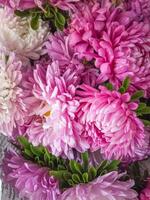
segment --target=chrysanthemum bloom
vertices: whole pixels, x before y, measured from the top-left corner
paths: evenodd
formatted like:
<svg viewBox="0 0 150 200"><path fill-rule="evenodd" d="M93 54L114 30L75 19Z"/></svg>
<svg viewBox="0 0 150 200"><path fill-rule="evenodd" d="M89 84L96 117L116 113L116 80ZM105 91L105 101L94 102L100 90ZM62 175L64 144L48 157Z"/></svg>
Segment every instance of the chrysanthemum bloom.
<svg viewBox="0 0 150 200"><path fill-rule="evenodd" d="M95 68L94 68L92 64L86 64L79 59L76 54L74 50L71 46L69 42L69 37L67 34L67 33L58 32L54 35L50 35L49 38L49 39L46 43L47 51L50 57L53 61L58 61L59 63L60 69L62 74L68 69L70 69L77 72L76 73L78 78L78 83L82 83L83 82L89 85L94 86L96 85L96 81L99 75L99 70Z"/></svg>
<svg viewBox="0 0 150 200"><path fill-rule="evenodd" d="M40 55L43 53L42 48L43 47L43 43L45 40L48 33L48 25L43 22L40 19L39 23L39 27L36 31L34 30L30 27L29 18L21 18L17 16L16 16L11 12L8 10L0 8L0 18L4 20L0 20L0 28L1 32L0 37L0 48L6 48L6 50L15 52L20 58L24 61L28 60L29 58L34 60L39 59Z"/></svg>
<svg viewBox="0 0 150 200"><path fill-rule="evenodd" d="M58 62L54 62L46 68L39 64L34 72L34 85L33 90L35 101L39 100L39 105L34 107L33 100L31 106L33 107L29 115L33 117L29 125L28 123L26 133L30 141L35 145L41 144L50 148L53 154L57 155L64 154L71 158L71 152L70 148L75 148L80 151L85 149L84 142L81 142L79 136L83 128L80 124L76 122L76 112L78 108L79 104L78 100L75 100L75 92L76 88L74 83L75 83L77 78L75 73L69 69L61 76Z"/></svg>
<svg viewBox="0 0 150 200"><path fill-rule="evenodd" d="M49 37L49 39L46 43L47 53L48 53L50 58L54 61L58 61L59 63L60 69L62 74L68 69L75 70L79 75L80 78L80 75L83 71L84 70L84 66L81 62L77 57L75 54L74 50L71 47L69 43L69 36L66 34L62 32L56 32L53 36L52 33Z"/></svg>
<svg viewBox="0 0 150 200"><path fill-rule="evenodd" d="M129 199L133 200L137 200L137 193L132 189L130 189L134 186L134 182L133 180L129 180L125 182L119 180L119 179L122 175L117 172L113 172L115 171L112 172L107 174L97 178L97 179L87 184L84 184L78 185L70 189L68 189L57 199L62 200L112 200L110 199L117 200L129 200Z"/></svg>
<svg viewBox="0 0 150 200"><path fill-rule="evenodd" d="M19 194L20 197L25 197L29 199L30 200L36 200L34 199L41 200L56 200L60 192L58 187L58 183L53 177L49 176L47 168L42 168L35 164L31 163L28 161L24 160L24 158L11 151L8 151L5 155L3 162L2 167L4 174L4 181L14 187Z"/></svg>
<svg viewBox="0 0 150 200"><path fill-rule="evenodd" d="M122 94L116 91L111 91L101 86L98 90L93 88L86 85L81 86L82 91L78 91L78 95L80 95L80 100L81 104L78 115L80 122L85 125L85 130L83 135L89 143L93 152L99 148L106 159L120 159L124 161L131 161L132 159L144 157L144 156L148 151L149 140L147 140L147 136L142 122L136 115L135 111L138 107L138 103L130 102L131 95L130 97L129 93Z"/></svg>
<svg viewBox="0 0 150 200"><path fill-rule="evenodd" d="M135 88L147 90L145 91L149 94L150 82L150 64L149 53L150 27L149 23L145 22L134 21L135 17L135 13L133 11L129 11L125 12L123 9L119 8L100 7L100 4L94 4L93 6L83 5L81 9L73 15L70 30L70 42L76 51L79 57L85 58L90 60L95 58L95 63L96 67L100 69L99 83L108 80L113 83L114 83L116 87L119 87L122 81L128 76L131 78L132 90L135 90Z"/></svg>
<svg viewBox="0 0 150 200"><path fill-rule="evenodd" d="M142 190L140 194L140 198L138 199L143 200L150 200L150 180L149 178L146 188Z"/></svg>
<svg viewBox="0 0 150 200"><path fill-rule="evenodd" d="M11 136L13 128L17 126L16 125L18 122L21 126L23 123L23 117L25 113L26 109L23 100L25 91L23 91L23 89L21 85L22 77L21 66L22 68L22 63L16 59L14 54L13 53L9 54L7 54L0 52L0 133L2 133L8 136Z"/></svg>

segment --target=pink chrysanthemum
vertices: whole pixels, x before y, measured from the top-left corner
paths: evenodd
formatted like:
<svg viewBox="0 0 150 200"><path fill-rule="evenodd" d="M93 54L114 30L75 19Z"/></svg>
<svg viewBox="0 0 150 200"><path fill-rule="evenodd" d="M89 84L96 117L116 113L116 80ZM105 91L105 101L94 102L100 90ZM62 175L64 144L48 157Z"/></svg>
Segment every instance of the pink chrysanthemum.
<svg viewBox="0 0 150 200"><path fill-rule="evenodd" d="M144 126L140 119L137 118L135 111L138 107L138 103L130 102L130 97L129 93L122 94L118 93L120 92L107 90L106 88L101 86L98 90L93 88L86 85L81 86L82 91L78 91L78 95L80 95L80 100L81 104L78 115L81 123L85 125L85 130L83 135L91 146L91 150L94 151L100 148L102 153L107 159L119 159L127 161L137 158L141 159L148 152L149 138L147 141L147 134L144 128Z"/></svg>
<svg viewBox="0 0 150 200"><path fill-rule="evenodd" d="M150 180L149 178L146 188L142 190L142 192L140 194L140 198L138 199L143 200L150 200Z"/></svg>
<svg viewBox="0 0 150 200"><path fill-rule="evenodd" d="M149 95L150 81L150 60L149 56L150 52L149 46L150 34L150 28L149 23L145 22L134 21L135 17L135 13L133 11L129 11L125 12L121 8L107 7L100 7L100 4L95 4L92 6L88 5L82 5L82 8L77 12L73 15L73 17L70 28L70 43L75 49L79 57L85 58L89 60L95 58L95 63L96 67L100 69L99 83L108 80L113 83L118 87L119 87L122 81L128 76L131 78L132 90L135 90L135 88L144 89Z"/></svg>
<svg viewBox="0 0 150 200"><path fill-rule="evenodd" d="M30 200L36 200L34 199L41 200L56 200L60 192L58 187L58 183L53 177L49 176L48 171L49 170L45 168L41 168L35 164L28 162L30 161L25 161L22 157L13 152L9 151L5 154L5 155L2 166L4 174L4 181L7 183L11 184L19 193L20 197L25 197L29 199Z"/></svg>
<svg viewBox="0 0 150 200"><path fill-rule="evenodd" d="M23 124L23 117L26 111L25 105L23 101L25 90L23 93L23 89L21 85L22 77L21 66L22 68L22 63L16 59L14 54L12 53L8 55L4 53L0 52L0 132L8 136L11 136L13 128L19 123L20 125Z"/></svg>
<svg viewBox="0 0 150 200"><path fill-rule="evenodd" d="M79 60L75 54L74 50L71 47L69 43L69 36L62 32L57 32L53 35L51 35L50 34L49 39L46 43L47 51L50 57L53 61L58 61L59 63L60 69L62 74L68 69L74 70L80 75L84 69L84 67L80 60Z"/></svg>
<svg viewBox="0 0 150 200"><path fill-rule="evenodd" d="M99 70L95 68L94 68L92 64L85 63L80 60L75 53L74 49L72 48L71 47L69 43L69 36L67 36L67 34L60 32L58 32L54 35L50 35L49 40L50 41L46 42L47 51L50 57L53 61L58 61L60 66L61 74L62 74L68 69L72 69L70 70L76 71L77 77L78 77L77 82L79 83L83 83L83 82L94 87L96 85L96 81L99 75Z"/></svg>
<svg viewBox="0 0 150 200"><path fill-rule="evenodd" d="M115 200L129 200L129 199L133 200L137 200L137 193L132 189L131 189L134 185L134 181L130 180L129 180L125 182L117 180L122 176L122 175L117 172L111 172L98 178L90 183L86 184L78 185L77 186L70 189L68 189L57 199L62 200L108 200L112 199Z"/></svg>
<svg viewBox="0 0 150 200"><path fill-rule="evenodd" d="M76 88L74 83L75 83L77 78L74 71L73 73L69 68L62 76L60 73L58 62L54 62L46 68L40 65L39 64L34 72L34 84L33 89L34 97L31 98L32 106L30 115L32 119L30 119L31 121L26 124L27 128L26 133L30 141L35 145L41 144L50 148L53 154L57 155L64 154L70 157L72 156L71 152L72 152L71 148L75 148L80 151L85 150L85 146L84 142L80 141L79 136L83 128L76 120L76 112L79 106L78 100L75 100L75 92ZM38 105L33 103L34 99L40 103ZM28 98L28 102L30 105L30 98Z"/></svg>

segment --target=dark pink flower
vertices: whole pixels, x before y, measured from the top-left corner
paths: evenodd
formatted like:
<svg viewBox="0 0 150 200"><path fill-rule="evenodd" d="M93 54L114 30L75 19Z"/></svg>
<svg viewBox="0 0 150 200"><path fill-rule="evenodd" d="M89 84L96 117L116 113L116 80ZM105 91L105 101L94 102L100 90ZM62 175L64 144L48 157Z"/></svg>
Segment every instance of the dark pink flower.
<svg viewBox="0 0 150 200"><path fill-rule="evenodd" d="M149 145L149 135L147 139L147 132L144 128L142 121L137 117L135 111L138 107L138 103L130 102L131 95L130 97L129 93L121 94L116 91L112 91L108 90L104 87L100 87L99 90L93 88L86 85L83 85L77 93L80 97L80 103L81 103L78 114L79 121L86 127L83 133L83 137L87 140L90 146L92 151L100 149L102 153L106 159L118 159L122 160L129 161L136 159L141 159L148 153Z"/></svg>

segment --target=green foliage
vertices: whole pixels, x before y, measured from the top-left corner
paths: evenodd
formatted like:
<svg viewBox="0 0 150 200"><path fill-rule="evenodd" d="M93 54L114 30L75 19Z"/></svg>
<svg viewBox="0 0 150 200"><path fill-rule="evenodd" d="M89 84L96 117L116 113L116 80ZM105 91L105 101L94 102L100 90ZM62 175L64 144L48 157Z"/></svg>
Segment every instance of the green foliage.
<svg viewBox="0 0 150 200"><path fill-rule="evenodd" d="M121 88L120 86L119 92L123 94L124 93L127 91L130 84L130 78L128 76L123 82Z"/></svg>
<svg viewBox="0 0 150 200"><path fill-rule="evenodd" d="M105 87L109 90L111 91L115 88L113 86L110 82L106 82L108 83L105 83Z"/></svg>
<svg viewBox="0 0 150 200"><path fill-rule="evenodd" d="M148 116L150 113L150 106L147 106L146 103L142 103L144 102L140 103L136 111L138 117L139 116L143 122L145 126L150 126L150 121L148 119L150 118L145 116Z"/></svg>
<svg viewBox="0 0 150 200"><path fill-rule="evenodd" d="M134 101L139 99L144 96L144 91L143 90L139 90L137 91L132 95L131 100Z"/></svg>
<svg viewBox="0 0 150 200"><path fill-rule="evenodd" d="M32 161L33 162L38 164L43 167L47 167L49 170L49 174L59 180L60 186L62 189L71 187L77 184L83 183L87 183L102 175L103 175L109 172L117 170L120 162L115 160L111 162L112 161L104 161L97 166L93 166L90 162L88 152L82 153L81 156L81 162L79 162L75 160L64 159L60 157L57 157L53 155L45 148L41 146L36 147L29 143L27 139L23 137L18 137L18 141L21 146L21 151L23 156L27 159Z"/></svg>
<svg viewBox="0 0 150 200"><path fill-rule="evenodd" d="M37 30L39 26L39 19L42 19L44 21L48 21L50 25L51 29L51 32L55 32L57 30L63 30L64 28L67 24L68 17L68 13L59 9L55 7L54 7L48 3L44 5L43 4L43 9L37 8L30 9L22 11L16 10L15 13L18 16L22 18L26 17L30 17L31 19L30 23L31 27L33 30Z"/></svg>

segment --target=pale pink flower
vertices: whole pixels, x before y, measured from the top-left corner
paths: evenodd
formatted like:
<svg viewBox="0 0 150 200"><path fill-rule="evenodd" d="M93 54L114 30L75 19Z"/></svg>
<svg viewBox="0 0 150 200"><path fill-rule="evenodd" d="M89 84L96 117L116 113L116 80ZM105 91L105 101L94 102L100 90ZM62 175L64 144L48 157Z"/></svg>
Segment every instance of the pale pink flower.
<svg viewBox="0 0 150 200"><path fill-rule="evenodd" d="M25 197L29 199L30 200L36 200L34 199L43 200L56 200L58 196L60 193L58 183L53 177L49 176L49 173L47 168L42 168L39 166L30 162L31 161L24 160L24 158L14 152L10 151L7 151L5 155L3 162L2 167L4 174L3 178L5 182L10 184L19 194L20 198Z"/></svg>
<svg viewBox="0 0 150 200"><path fill-rule="evenodd" d="M17 127L18 122L21 126L24 122L23 118L25 114L26 110L26 108L24 102L23 102L25 91L23 91L23 88L21 84L22 82L22 69L21 71L22 63L18 60L16 59L14 53L8 54L1 52L0 53L0 132L8 136L12 135L13 128Z"/></svg>
<svg viewBox="0 0 150 200"><path fill-rule="evenodd" d="M75 73L69 69L62 75L61 75L58 62L54 61L52 64L45 68L45 67L41 65L37 65L37 67L34 71L34 75L33 94L35 95L26 99L28 103L32 106L31 111L29 114L30 118L24 126L26 127L25 130L30 142L34 145L38 145L41 144L50 148L53 154L57 155L64 154L71 158L72 152L71 148L75 148L79 151L82 151L88 148L86 143L80 139L80 133L82 132L83 126L79 124L76 120L76 112L79 106L79 102L75 98L75 92L76 88L74 83L75 83L77 78Z"/></svg>
<svg viewBox="0 0 150 200"><path fill-rule="evenodd" d="M136 158L140 159L144 157L148 153L149 135L147 140L147 133L144 128L142 121L137 117L135 111L138 107L138 103L130 102L131 95L130 97L129 93L122 94L118 93L120 92L107 90L106 88L101 86L98 90L93 88L86 85L83 85L77 93L80 97L81 106L78 113L78 117L80 121L85 127L85 129L82 136L87 140L90 145L92 151L100 149L102 153L106 159L118 159L126 161L130 161Z"/></svg>
<svg viewBox="0 0 150 200"><path fill-rule="evenodd" d="M134 186L134 182L133 180L129 180L125 182L124 181L120 181L119 179L122 175L123 174L118 174L118 172L114 172L114 171L99 177L95 180L87 184L81 184L74 187L66 190L58 199L59 200L113 200L129 200L129 199L133 200L137 200L137 196L138 194L132 189L130 189Z"/></svg>

